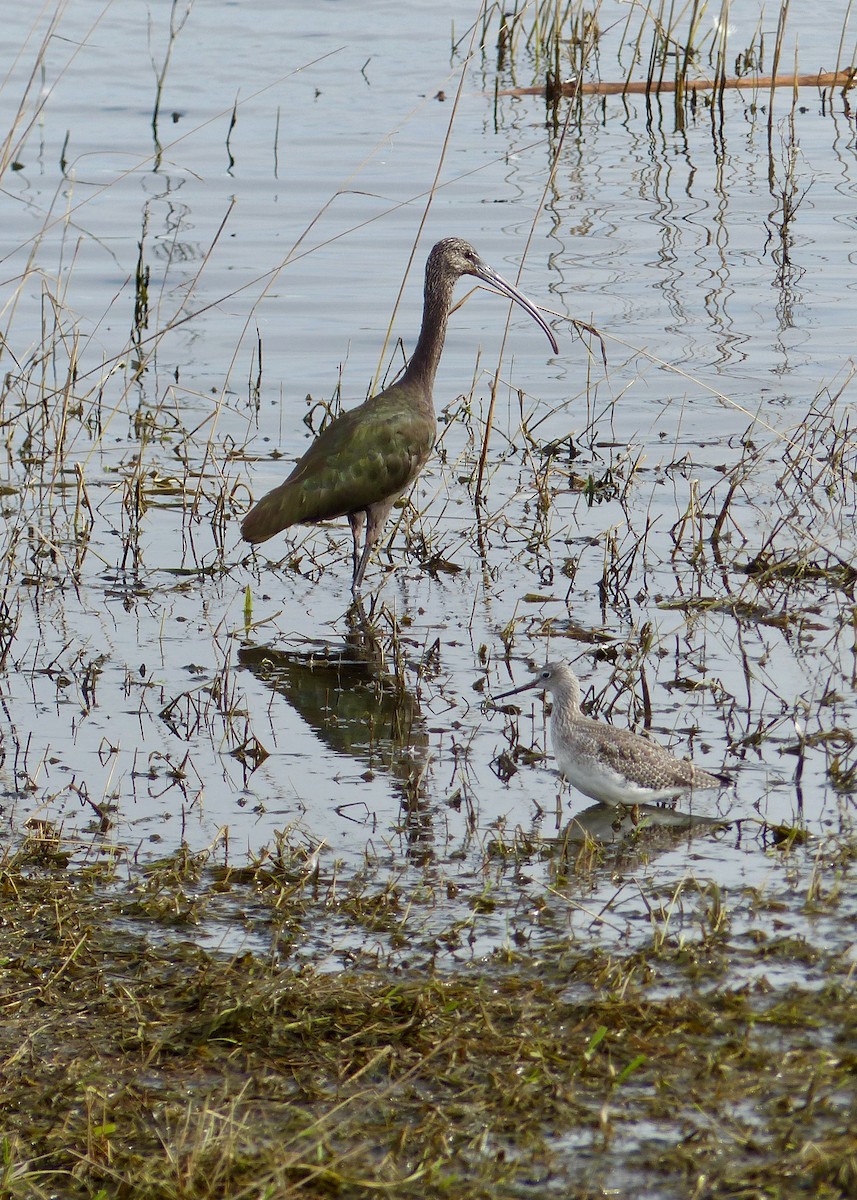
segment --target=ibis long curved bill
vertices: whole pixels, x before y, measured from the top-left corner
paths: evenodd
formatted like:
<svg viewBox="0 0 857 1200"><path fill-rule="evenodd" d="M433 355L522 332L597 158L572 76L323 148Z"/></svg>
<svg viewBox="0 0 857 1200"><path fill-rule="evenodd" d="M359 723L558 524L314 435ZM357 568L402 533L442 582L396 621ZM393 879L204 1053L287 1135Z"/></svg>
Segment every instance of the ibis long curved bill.
<svg viewBox="0 0 857 1200"><path fill-rule="evenodd" d="M558 345L552 330L537 307L515 286L486 264L480 260L480 269L468 272L488 284L511 300L519 304L533 318L546 334L551 344L554 354L559 352Z"/></svg>

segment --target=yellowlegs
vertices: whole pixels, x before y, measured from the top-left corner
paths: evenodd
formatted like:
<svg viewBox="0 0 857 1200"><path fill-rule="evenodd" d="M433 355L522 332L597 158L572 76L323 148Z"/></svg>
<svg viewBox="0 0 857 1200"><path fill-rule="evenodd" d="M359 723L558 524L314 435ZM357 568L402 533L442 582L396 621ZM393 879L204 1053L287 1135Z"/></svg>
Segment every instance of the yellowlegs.
<svg viewBox="0 0 857 1200"><path fill-rule="evenodd" d="M578 680L567 662L557 661L545 664L532 681L497 697L502 699L529 689L540 689L552 693L551 742L560 773L586 796L609 805L669 800L691 792L722 787L730 782L728 777L711 774L688 760L678 759L661 746L629 730L617 728L587 717L581 711L581 694Z"/></svg>

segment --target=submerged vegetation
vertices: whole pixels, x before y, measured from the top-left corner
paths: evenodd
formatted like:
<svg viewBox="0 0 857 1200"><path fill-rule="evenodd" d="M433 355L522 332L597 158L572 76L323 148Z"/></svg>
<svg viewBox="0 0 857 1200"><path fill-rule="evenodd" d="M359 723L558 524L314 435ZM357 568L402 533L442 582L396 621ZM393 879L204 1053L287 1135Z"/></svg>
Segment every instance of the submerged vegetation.
<svg viewBox="0 0 857 1200"><path fill-rule="evenodd" d="M732 33L730 6L579 2L484 6L465 34L455 32L450 80L396 127L370 58L325 70L330 48L236 98L190 54L201 8L173 1L168 20L107 6L90 27L71 0L21 32L19 57L0 88L12 115L0 151L8 231L0 322L3 532L0 536L0 798L5 840L0 866L0 1197L164 1197L652 1195L845 1198L857 1190L853 928L857 765L857 446L853 426L853 202L856 185L850 4L824 63L789 60L790 5ZM366 279L369 251L343 239L379 221L372 272L394 289L401 243L422 263L412 210L472 220L474 195L493 200L501 270L526 258L566 345L539 375L476 351L443 388L437 447L417 488L394 509L364 604L346 605L351 542L345 524L298 530L258 559L238 543L238 521L342 404L352 405L387 315ZM489 701L545 653L584 659L585 708L738 777L737 795L710 810L587 809L551 775L541 702L510 714ZM384 120L378 146L438 146L406 181L362 145L356 169L311 158L313 140L349 164L347 108L355 98ZM93 101L89 55L108 44L130 76ZM839 74L836 88L774 87L803 68ZM376 381L390 381L413 346L396 344L377 365ZM465 340L466 317L453 314L446 363ZM259 43L241 43L235 61L263 60Z"/></svg>
<svg viewBox="0 0 857 1200"><path fill-rule="evenodd" d="M205 856L178 855L141 871L59 871L32 840L0 868L0 888L7 914L0 931L4 973L2 1194L10 1197L283 1197L295 1195L516 1196L546 1189L581 1198L629 1190L642 1176L660 1196L743 1194L850 1195L857 1181L857 1148L848 1126L856 1098L854 991L848 959L795 935L765 936L759 927L765 911L782 907L776 894L746 896L756 919L740 931L725 898L690 881L652 916L651 937L636 951L594 948L555 934L539 948L509 946L473 968L446 974L425 969L437 942L455 931L420 937L415 912L431 901L355 884L340 893L313 862L265 862L237 871L213 870ZM291 965L302 942L325 943L333 927L352 930L354 947L385 932L390 950L377 961L358 951L344 969L320 972ZM832 880L853 888L853 843L817 867L804 902L819 923L836 909ZM232 954L195 945L198 923L212 930L242 930L259 950ZM782 963L806 963L804 985L777 981ZM794 850L790 873L806 871L805 854ZM557 907L557 891L541 897L542 913ZM472 936L486 918L474 910Z"/></svg>

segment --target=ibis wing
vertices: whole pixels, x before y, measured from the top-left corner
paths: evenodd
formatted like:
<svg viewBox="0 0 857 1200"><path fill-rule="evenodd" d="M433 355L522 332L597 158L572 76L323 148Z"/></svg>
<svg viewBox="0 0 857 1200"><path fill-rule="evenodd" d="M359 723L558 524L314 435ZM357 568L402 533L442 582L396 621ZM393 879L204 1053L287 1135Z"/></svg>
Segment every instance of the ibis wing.
<svg viewBox="0 0 857 1200"><path fill-rule="evenodd" d="M261 542L293 524L325 520L366 509L373 504L394 499L410 485L430 454L435 436L434 418L405 407L389 391L336 418L313 442L284 483L263 497L242 522L242 534L249 542Z"/></svg>

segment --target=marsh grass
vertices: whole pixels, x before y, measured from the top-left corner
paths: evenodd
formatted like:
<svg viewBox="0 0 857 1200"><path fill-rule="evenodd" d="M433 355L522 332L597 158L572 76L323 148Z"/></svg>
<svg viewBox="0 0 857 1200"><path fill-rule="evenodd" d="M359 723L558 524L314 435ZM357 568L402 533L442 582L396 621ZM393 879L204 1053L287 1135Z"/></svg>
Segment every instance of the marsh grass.
<svg viewBox="0 0 857 1200"><path fill-rule="evenodd" d="M776 940L732 929L722 895L691 881L672 895L644 897L653 923L650 944L636 951L579 949L567 941L512 945L472 972L442 973L393 962L436 953L420 933L419 908L433 900L388 889L331 897L322 873L301 855L285 863L280 855L239 870L213 870L205 856L178 855L143 873L101 865L71 872L22 850L2 863L0 888L10 904L0 935L4 979L2 1187L11 1200L49 1196L219 1197L377 1194L379 1189L403 1196L516 1196L539 1180L581 1198L630 1185L626 1143L636 1144L634 1169L664 1196L680 1196L704 1178L707 1195L812 1186L816 1195L846 1196L855 1183L855 1148L847 1117L855 1098L853 994L846 960L793 939ZM335 913L342 925L402 942L380 972L364 963L330 974L296 967L289 957L318 922L328 928ZM183 934L215 911L251 922L255 942L270 940L271 953L225 953L196 946ZM779 961L800 953L820 981L810 989L765 980ZM484 892L466 927L448 930L453 945L493 917ZM838 899L818 885L835 867L827 862L811 888L828 910ZM737 988L726 982L738 967L759 984ZM853 871L855 847L842 843L842 868ZM545 914L559 902L549 891L541 901ZM757 916L773 901L756 896ZM504 857L528 852L520 841Z"/></svg>
<svg viewBox="0 0 857 1200"><path fill-rule="evenodd" d="M542 95L556 124L560 102L565 98L577 124L583 120L582 96L618 96L645 95L649 119L655 119L655 108L671 97L675 128L682 131L701 103L711 110L712 122L722 130L724 90L736 88L767 94L769 156L772 161L776 89L791 89L793 112L799 86L847 90L855 85L855 46L847 46L851 8L846 9L835 60L813 75L799 73L797 61L791 73L780 71L790 0L782 0L777 10L775 32L765 36L766 17L762 15L748 44L735 51L730 41L730 0L725 0L716 13L702 0L679 3L623 6L595 0L538 0L509 10L497 5L486 8L482 44L487 48L496 28L496 70L514 85L523 59L532 76L543 81L535 86L496 87L495 100L504 95ZM625 76L620 79L613 65L613 55ZM609 78L600 78L605 66ZM770 60L770 74L764 74Z"/></svg>

